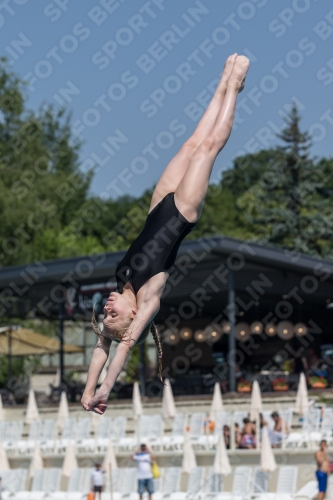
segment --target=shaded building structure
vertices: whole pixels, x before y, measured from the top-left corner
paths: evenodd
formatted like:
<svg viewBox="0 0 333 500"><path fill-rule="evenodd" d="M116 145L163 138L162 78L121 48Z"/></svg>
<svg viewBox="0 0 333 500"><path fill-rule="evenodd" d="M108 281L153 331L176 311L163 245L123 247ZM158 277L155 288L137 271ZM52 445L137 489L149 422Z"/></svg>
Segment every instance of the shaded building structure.
<svg viewBox="0 0 333 500"><path fill-rule="evenodd" d="M226 237L212 236L182 243L175 265L172 269L162 298L160 311L155 319L160 326L164 353L163 359L164 375L173 379L175 393L198 393L207 392L217 379L229 390L235 391L238 374L252 376L261 372L277 373L285 371L286 364L304 355L311 348L320 360L324 355L330 363L333 340L332 333L333 303L333 262L281 249L244 242ZM64 343L63 325L65 320L90 321L93 304L100 315L109 293L116 289L115 268L126 252L115 252L5 268L0 271L0 312L2 318L45 318L58 321L60 344ZM148 395L154 396L156 382L147 387ZM64 372L63 352L59 353L60 367ZM141 370L141 385L145 393L144 370Z"/></svg>

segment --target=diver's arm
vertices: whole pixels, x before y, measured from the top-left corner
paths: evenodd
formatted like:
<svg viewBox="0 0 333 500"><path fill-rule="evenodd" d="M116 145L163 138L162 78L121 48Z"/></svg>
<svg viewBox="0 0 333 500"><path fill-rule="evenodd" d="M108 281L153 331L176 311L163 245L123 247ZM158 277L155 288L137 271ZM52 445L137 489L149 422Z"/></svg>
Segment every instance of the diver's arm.
<svg viewBox="0 0 333 500"><path fill-rule="evenodd" d="M93 353L88 372L86 384L84 392L81 399L81 403L84 409L89 410L88 405L89 402L94 395L96 386L101 372L108 358L111 342L111 340L106 338L98 338L97 342L94 348Z"/></svg>
<svg viewBox="0 0 333 500"><path fill-rule="evenodd" d="M96 394L89 402L89 409L99 414L103 414L105 412L109 395L122 369L131 350L147 325L151 322L159 310L160 304L159 298L157 296L149 300L149 302L143 301L139 310L132 322L127 332L128 334L123 341L121 341L117 347L115 354L108 369L107 374Z"/></svg>

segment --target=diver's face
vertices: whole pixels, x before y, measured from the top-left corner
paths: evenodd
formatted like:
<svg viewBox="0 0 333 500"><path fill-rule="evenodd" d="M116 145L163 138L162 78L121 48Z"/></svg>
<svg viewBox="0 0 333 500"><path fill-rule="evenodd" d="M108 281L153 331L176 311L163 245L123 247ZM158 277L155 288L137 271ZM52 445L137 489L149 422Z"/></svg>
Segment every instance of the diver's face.
<svg viewBox="0 0 333 500"><path fill-rule="evenodd" d="M128 297L123 294L120 294L116 292L112 292L109 297L104 307L104 315L103 324L106 335L112 336L114 333L127 328L134 316L133 307Z"/></svg>

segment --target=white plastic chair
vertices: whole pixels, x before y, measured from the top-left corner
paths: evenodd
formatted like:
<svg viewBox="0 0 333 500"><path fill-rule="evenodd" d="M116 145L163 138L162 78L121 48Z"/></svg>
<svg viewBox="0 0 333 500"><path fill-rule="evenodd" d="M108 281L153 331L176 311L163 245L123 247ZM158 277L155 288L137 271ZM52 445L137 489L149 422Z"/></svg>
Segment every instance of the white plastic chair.
<svg viewBox="0 0 333 500"><path fill-rule="evenodd" d="M60 439L58 440L56 445L58 452L64 452L68 446L69 442L75 439L75 427L76 423L74 418L69 418L65 420L63 431Z"/></svg>
<svg viewBox="0 0 333 500"><path fill-rule="evenodd" d="M121 498L127 497L125 496L130 496L135 490L136 492L137 484L137 468L135 467L131 467L129 468L125 468L123 471L121 483Z"/></svg>
<svg viewBox="0 0 333 500"><path fill-rule="evenodd" d="M127 417L125 416L119 416L114 419L113 424L110 429L110 436L109 436L114 443L118 443L116 442L121 438L125 436L126 432L127 421Z"/></svg>
<svg viewBox="0 0 333 500"><path fill-rule="evenodd" d="M19 468L20 469L16 469L6 470L1 472L2 484L6 491L10 492L12 494L25 490L26 488L27 469L23 469Z"/></svg>
<svg viewBox="0 0 333 500"><path fill-rule="evenodd" d="M298 470L296 466L281 466L279 470L278 477L276 493L281 494L287 494L292 495L296 492L297 480Z"/></svg>
<svg viewBox="0 0 333 500"><path fill-rule="evenodd" d="M91 418L80 418L77 420L76 431L76 440L79 441L86 439L90 437L91 422Z"/></svg>
<svg viewBox="0 0 333 500"><path fill-rule="evenodd" d="M204 433L204 425L206 417L205 413L193 413L191 416L190 420L189 429L189 434L191 438L194 437L194 438L199 435Z"/></svg>
<svg viewBox="0 0 333 500"><path fill-rule="evenodd" d="M83 492L86 496L89 493L91 485L91 476L94 469L92 468L84 468L83 471L83 477L81 483L81 487L79 491ZM105 477L104 479L104 485L105 483Z"/></svg>
<svg viewBox="0 0 333 500"><path fill-rule="evenodd" d="M122 469L118 468L114 468L116 469L112 469L112 480L113 492L115 493L119 493L121 489L121 475ZM106 476L104 483L105 483L105 493L109 493L107 497L109 500L110 496L110 476L109 471L106 471L105 477Z"/></svg>
<svg viewBox="0 0 333 500"><path fill-rule="evenodd" d="M224 412L220 412L215 415L215 425L214 434L218 434L222 433L223 428L224 424L230 427L231 423L231 414L230 412L222 411Z"/></svg>
<svg viewBox="0 0 333 500"><path fill-rule="evenodd" d="M99 451L105 452L109 444L110 438L114 444L117 445L120 439L124 437L126 433L127 417L123 416L120 416L115 418L107 417L103 417L100 421L97 431L96 438L96 446Z"/></svg>
<svg viewBox="0 0 333 500"><path fill-rule="evenodd" d="M148 415L142 415L139 419L138 423L139 427L140 439L147 437L147 436L149 433L151 425L152 420L152 416Z"/></svg>
<svg viewBox="0 0 333 500"><path fill-rule="evenodd" d="M255 495L258 500L292 500L294 497L294 493L296 488L297 478L297 467L287 465L285 466L281 466L279 470L277 485L276 489L276 493L270 493L266 492Z"/></svg>
<svg viewBox="0 0 333 500"><path fill-rule="evenodd" d="M301 446L304 441L304 434L300 432L291 432L286 438L285 443L285 447L288 448L293 448L295 449L301 447Z"/></svg>
<svg viewBox="0 0 333 500"><path fill-rule="evenodd" d="M235 495L245 496L248 494L250 487L252 471L252 468L247 466L237 466L234 471L234 474L232 488L232 494Z"/></svg>
<svg viewBox="0 0 333 500"><path fill-rule="evenodd" d="M294 496L289 494L283 493L266 493L268 492L260 494L255 495L256 500L293 500Z"/></svg>
<svg viewBox="0 0 333 500"><path fill-rule="evenodd" d="M5 435L3 439L2 437L3 445L5 449L7 454L11 453L16 451L18 443L22 436L23 422L21 421L12 421L7 423L5 430Z"/></svg>
<svg viewBox="0 0 333 500"><path fill-rule="evenodd" d="M162 441L163 445L166 450L171 449L181 449L183 445L184 441L184 433L186 425L188 419L188 415L184 413L177 413L173 419L171 436L163 436Z"/></svg>
<svg viewBox="0 0 333 500"><path fill-rule="evenodd" d="M179 491L180 487L181 471L181 467L166 467L164 470L164 477L162 486L162 490L154 494L154 500L161 500L169 497L173 494Z"/></svg>
<svg viewBox="0 0 333 500"><path fill-rule="evenodd" d="M321 432L319 431L320 425L320 410L317 408L310 408L308 413L303 416L302 425L302 431L300 436L296 434L290 438L288 435L287 441L289 445L291 438L293 446L298 448L303 447L310 448L315 445L320 441L321 437Z"/></svg>
<svg viewBox="0 0 333 500"><path fill-rule="evenodd" d="M84 470L83 468L79 468L72 470L69 480L67 490L68 492L79 491L81 487L83 482Z"/></svg>
<svg viewBox="0 0 333 500"><path fill-rule="evenodd" d="M46 491L44 489L46 483L47 486L47 481L46 479L48 474L48 470L46 469L37 469L35 472L32 483L31 488L31 492L33 493L32 497L37 500L42 500L45 495Z"/></svg>
<svg viewBox="0 0 333 500"><path fill-rule="evenodd" d="M33 451L35 447L35 442L39 439L39 435L41 431L42 427L42 423L40 422L32 422L29 428L29 432L27 440L19 440L17 443L17 448L19 453L24 454L31 454Z"/></svg>
<svg viewBox="0 0 333 500"><path fill-rule="evenodd" d="M199 498L201 493L203 492L204 480L204 471L205 471L204 467L196 467L191 470L189 475L188 482L187 492L176 492L170 495L171 500L181 500Z"/></svg>
<svg viewBox="0 0 333 500"><path fill-rule="evenodd" d="M53 453L55 449L56 443L55 439L56 431L56 421L53 419L47 419L43 421L42 430L40 436L39 435L40 440L39 444L40 448L43 453Z"/></svg>
<svg viewBox="0 0 333 500"><path fill-rule="evenodd" d="M150 416L142 416L140 420L140 441L143 442L147 441L152 448L159 445L161 441L161 436L163 428L163 420L161 415L158 414Z"/></svg>
<svg viewBox="0 0 333 500"><path fill-rule="evenodd" d="M41 492L43 491L44 483L44 477L46 476L47 470L48 469L37 469L34 474L31 487L31 491L36 492Z"/></svg>
<svg viewBox="0 0 333 500"><path fill-rule="evenodd" d="M287 408L283 410L282 409L281 416L283 419L287 424L289 429L290 429L292 425L293 415L293 409L291 408Z"/></svg>
<svg viewBox="0 0 333 500"><path fill-rule="evenodd" d="M324 411L321 427L322 438L327 440L328 444L332 444L333 440L333 408L328 408L326 407Z"/></svg>
<svg viewBox="0 0 333 500"><path fill-rule="evenodd" d="M206 495L210 495L223 492L223 476L214 472L214 468L213 467L209 467L207 471L204 489L205 495L202 495L205 497Z"/></svg>
<svg viewBox="0 0 333 500"><path fill-rule="evenodd" d="M205 468L203 467L196 467L191 470L189 477L187 490L187 494L191 495L195 495L194 494L202 491L204 487L204 480Z"/></svg>
<svg viewBox="0 0 333 500"><path fill-rule="evenodd" d="M8 421L1 421L0 424L0 440L3 441L5 440L6 436L7 430L9 423Z"/></svg>
<svg viewBox="0 0 333 500"><path fill-rule="evenodd" d="M90 437L91 427L91 418L80 418L77 422L76 441L76 445L78 452L87 452L95 450L95 441Z"/></svg>
<svg viewBox="0 0 333 500"><path fill-rule="evenodd" d="M100 420L99 425L97 430L96 439L96 446L99 452L100 451L106 451L107 448L109 443L111 431L111 427L113 419L110 417L104 417Z"/></svg>
<svg viewBox="0 0 333 500"><path fill-rule="evenodd" d="M204 413L192 413L189 426L189 435L193 446L195 447L199 445L204 447L206 442L206 437L204 431L204 427L206 416Z"/></svg>
<svg viewBox="0 0 333 500"><path fill-rule="evenodd" d="M310 481L305 485L297 492L295 494L293 498L296 500L306 500L311 499L317 497L318 493L318 485L317 481Z"/></svg>
<svg viewBox="0 0 333 500"><path fill-rule="evenodd" d="M84 498L83 489L84 478L87 470L83 468L73 469L69 479L67 488L67 492L58 492L60 491L50 493L47 495L47 499L54 500L81 500Z"/></svg>
<svg viewBox="0 0 333 500"><path fill-rule="evenodd" d="M49 468L48 471L47 478L45 478L44 489L45 492L48 493L56 492L60 489L60 485L62 473L62 469L60 468Z"/></svg>
<svg viewBox="0 0 333 500"><path fill-rule="evenodd" d="M266 493L268 492L268 474L266 471L262 471L260 467L255 467L254 472L253 479L251 487L251 494Z"/></svg>
<svg viewBox="0 0 333 500"><path fill-rule="evenodd" d="M133 451L137 444L137 438L135 434L133 437L125 437L126 432L127 418L128 417L120 416L114 419L110 428L110 433L109 437L113 442L117 446L121 449L127 451Z"/></svg>
<svg viewBox="0 0 333 500"><path fill-rule="evenodd" d="M233 419L234 423L236 423L238 424L241 429L243 425L243 420L248 417L248 412L244 411L235 411L233 417L234 417Z"/></svg>

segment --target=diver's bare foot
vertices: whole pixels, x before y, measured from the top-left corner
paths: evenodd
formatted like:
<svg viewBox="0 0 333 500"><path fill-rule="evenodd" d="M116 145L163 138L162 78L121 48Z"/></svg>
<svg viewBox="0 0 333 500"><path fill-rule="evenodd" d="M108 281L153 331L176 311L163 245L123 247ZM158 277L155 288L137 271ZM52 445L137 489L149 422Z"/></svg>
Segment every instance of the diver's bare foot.
<svg viewBox="0 0 333 500"><path fill-rule="evenodd" d="M229 78L230 78L233 68L235 62L237 57L237 53L234 54L229 56L226 61L224 67L224 68L218 88L220 91L225 92L227 88Z"/></svg>
<svg viewBox="0 0 333 500"><path fill-rule="evenodd" d="M233 69L234 64L238 55L237 53L234 54L229 56L226 61L224 67L223 73L222 75L222 79L228 81Z"/></svg>
<svg viewBox="0 0 333 500"><path fill-rule="evenodd" d="M237 56L233 66L232 72L230 76L228 85L235 86L239 93L244 89L244 84L247 72L250 66L250 60L245 56Z"/></svg>

